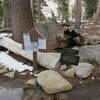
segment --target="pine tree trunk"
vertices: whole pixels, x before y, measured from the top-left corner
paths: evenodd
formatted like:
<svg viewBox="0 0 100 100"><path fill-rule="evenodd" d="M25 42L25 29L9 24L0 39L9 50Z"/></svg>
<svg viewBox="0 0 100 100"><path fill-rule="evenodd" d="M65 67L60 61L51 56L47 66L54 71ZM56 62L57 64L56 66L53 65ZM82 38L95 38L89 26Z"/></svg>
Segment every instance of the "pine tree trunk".
<svg viewBox="0 0 100 100"><path fill-rule="evenodd" d="M98 3L96 12L95 23L100 23L100 0L98 0Z"/></svg>
<svg viewBox="0 0 100 100"><path fill-rule="evenodd" d="M12 0L12 23L13 37L14 40L20 43L22 43L22 34L27 32L34 26L32 17L32 13L30 4L30 0Z"/></svg>
<svg viewBox="0 0 100 100"><path fill-rule="evenodd" d="M79 29L81 24L81 0L76 0L76 20L75 27Z"/></svg>

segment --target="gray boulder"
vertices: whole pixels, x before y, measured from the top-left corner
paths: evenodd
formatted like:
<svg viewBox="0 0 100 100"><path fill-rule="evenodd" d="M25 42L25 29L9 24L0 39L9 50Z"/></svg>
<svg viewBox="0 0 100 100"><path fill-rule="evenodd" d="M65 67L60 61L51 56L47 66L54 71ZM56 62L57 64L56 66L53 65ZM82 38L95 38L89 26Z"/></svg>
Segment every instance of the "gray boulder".
<svg viewBox="0 0 100 100"><path fill-rule="evenodd" d="M84 62L83 61L93 64L95 64L100 65L100 45L92 45L90 46L82 46L80 49L80 61Z"/></svg>
<svg viewBox="0 0 100 100"><path fill-rule="evenodd" d="M73 66L75 69L75 73L77 77L82 78L86 78L90 76L94 68L94 66L88 63L79 63L79 65L77 66Z"/></svg>

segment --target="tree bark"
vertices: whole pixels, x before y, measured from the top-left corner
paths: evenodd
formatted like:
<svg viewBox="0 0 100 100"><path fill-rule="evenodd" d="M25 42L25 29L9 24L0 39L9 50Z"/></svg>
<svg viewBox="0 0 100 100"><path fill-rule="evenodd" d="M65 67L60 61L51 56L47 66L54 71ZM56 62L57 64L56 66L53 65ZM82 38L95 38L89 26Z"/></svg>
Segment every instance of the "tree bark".
<svg viewBox="0 0 100 100"><path fill-rule="evenodd" d="M76 17L75 28L78 28L79 30L81 23L81 0L76 0Z"/></svg>
<svg viewBox="0 0 100 100"><path fill-rule="evenodd" d="M100 23L100 0L98 0L98 3L96 13L95 19L95 23Z"/></svg>
<svg viewBox="0 0 100 100"><path fill-rule="evenodd" d="M18 42L21 43L22 43L22 34L27 32L34 26L33 21L31 8L30 4L30 0L12 0L12 25L13 39Z"/></svg>

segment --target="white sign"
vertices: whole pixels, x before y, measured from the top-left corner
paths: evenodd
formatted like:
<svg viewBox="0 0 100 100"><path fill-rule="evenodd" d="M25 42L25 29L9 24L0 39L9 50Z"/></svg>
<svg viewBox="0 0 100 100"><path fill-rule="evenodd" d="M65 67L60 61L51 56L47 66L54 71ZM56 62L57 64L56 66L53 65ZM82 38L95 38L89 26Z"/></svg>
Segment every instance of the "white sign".
<svg viewBox="0 0 100 100"><path fill-rule="evenodd" d="M34 52L38 52L38 43L36 42L31 42L31 50Z"/></svg>
<svg viewBox="0 0 100 100"><path fill-rule="evenodd" d="M30 42L31 42L29 33L25 33L23 34L24 44L24 49L30 51L31 51L31 47Z"/></svg>
<svg viewBox="0 0 100 100"><path fill-rule="evenodd" d="M29 51L38 52L40 48L41 49L46 49L46 39L42 38L38 38L38 41L31 41L29 33L25 33L23 34L24 42L24 49Z"/></svg>
<svg viewBox="0 0 100 100"><path fill-rule="evenodd" d="M38 38L38 48L41 49L46 49L46 39L40 38Z"/></svg>

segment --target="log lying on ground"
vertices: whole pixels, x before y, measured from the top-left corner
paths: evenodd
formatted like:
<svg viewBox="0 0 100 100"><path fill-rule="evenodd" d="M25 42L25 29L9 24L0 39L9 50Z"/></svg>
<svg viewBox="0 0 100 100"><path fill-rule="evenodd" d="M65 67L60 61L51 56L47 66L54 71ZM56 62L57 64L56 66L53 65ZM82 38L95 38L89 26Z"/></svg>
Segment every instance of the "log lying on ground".
<svg viewBox="0 0 100 100"><path fill-rule="evenodd" d="M25 58L31 61L33 61L33 52L23 50L22 48L22 44L18 43L15 41L9 38L5 37L4 36L1 40L0 38L0 46L5 48L12 52ZM38 64L39 64L44 67L50 69L54 68L56 65L56 64L60 58L61 56L61 54L59 53L44 53L38 52L38 54L37 58Z"/></svg>
<svg viewBox="0 0 100 100"><path fill-rule="evenodd" d="M5 29L0 29L0 33L5 32L10 32L11 34L11 28L3 28Z"/></svg>
<svg viewBox="0 0 100 100"><path fill-rule="evenodd" d="M0 46L4 47L5 48L6 48L14 53L26 58L27 59L32 61L33 60L32 53L33 52L28 52L22 49L22 45L21 44L16 42L9 38L5 37L4 36L1 40L0 38Z"/></svg>

